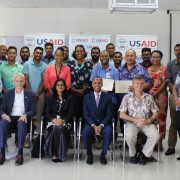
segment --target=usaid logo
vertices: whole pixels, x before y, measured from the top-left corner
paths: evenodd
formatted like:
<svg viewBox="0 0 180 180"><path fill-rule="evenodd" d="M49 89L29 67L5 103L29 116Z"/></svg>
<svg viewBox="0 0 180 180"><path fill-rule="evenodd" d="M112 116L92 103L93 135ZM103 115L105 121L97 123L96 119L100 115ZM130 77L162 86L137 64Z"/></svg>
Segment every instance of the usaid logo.
<svg viewBox="0 0 180 180"><path fill-rule="evenodd" d="M29 47L30 48L34 47L35 45L35 39L32 37L28 37L26 38L25 39L25 45Z"/></svg>
<svg viewBox="0 0 180 180"><path fill-rule="evenodd" d="M119 39L117 42L117 47L119 50L123 50L127 49L128 45L128 41L125 39Z"/></svg>
<svg viewBox="0 0 180 180"><path fill-rule="evenodd" d="M76 38L72 38L71 41L73 43L75 43L76 42Z"/></svg>

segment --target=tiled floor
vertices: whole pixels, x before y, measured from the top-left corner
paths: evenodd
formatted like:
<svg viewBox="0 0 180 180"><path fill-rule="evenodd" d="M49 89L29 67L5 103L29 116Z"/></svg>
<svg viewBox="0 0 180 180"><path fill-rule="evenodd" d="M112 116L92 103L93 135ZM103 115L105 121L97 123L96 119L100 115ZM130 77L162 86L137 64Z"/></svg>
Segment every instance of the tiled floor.
<svg viewBox="0 0 180 180"><path fill-rule="evenodd" d="M100 150L94 150L95 157L94 158L94 164L90 166L86 164L86 157L83 153L82 159L78 162L73 160L72 150L69 151L67 161L63 163L54 163L50 161L46 156L43 160L35 159L30 159L27 149L25 152L25 160L24 165L17 167L14 163L16 159L12 157L5 162L3 166L0 166L0 180L57 180L55 179L62 180L119 180L117 179L124 180L180 180L180 161L176 161L176 157L180 156L180 142L178 142L176 149L176 154L167 157L161 152L161 160L159 164L155 163L156 162L149 163L145 166L139 165L140 164L134 165L130 164L128 158L127 159L125 164L123 165L120 159L119 150L117 147L115 154L115 162L111 162L110 154L109 152L107 157L108 161L108 164L104 166L100 164L99 159ZM12 156L16 154L11 152L15 151L14 146L13 140L12 139L8 141L8 146ZM164 146L167 150L167 144L164 140Z"/></svg>

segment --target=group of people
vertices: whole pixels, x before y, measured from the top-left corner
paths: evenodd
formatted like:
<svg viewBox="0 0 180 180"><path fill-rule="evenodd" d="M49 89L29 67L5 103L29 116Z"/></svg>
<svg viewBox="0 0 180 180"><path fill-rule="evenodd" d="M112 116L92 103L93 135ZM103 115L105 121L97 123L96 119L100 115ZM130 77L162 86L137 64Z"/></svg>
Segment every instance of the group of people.
<svg viewBox="0 0 180 180"><path fill-rule="evenodd" d="M166 120L168 104L168 97L167 86L170 92L169 102L171 122L168 141L168 149L165 154L170 155L175 153L175 147L180 126L178 122L180 102L180 44L177 44L174 48L174 52L176 59L169 62L166 67L162 62L163 54L159 49L152 52L150 48L142 48L142 58L143 62L139 64L136 61L136 52L132 49L127 50L124 57L125 63L122 63L123 58L121 52L115 52L115 46L111 43L107 44L106 49L102 51L97 47L91 48L91 60L86 60L87 54L83 45L76 45L72 56L75 60L69 60L69 50L67 46L59 47L54 52L53 43L46 43L44 49L40 47L36 47L31 58L29 48L25 46L21 48L20 53L21 59L16 61L17 51L16 47L12 46L8 48L4 45L0 45L0 76L2 83L0 118L0 166L5 162L5 149L6 139L9 133L14 129L18 129L17 134L17 145L19 149L16 161L16 165L22 165L24 161L23 154L23 149L27 136L29 121L33 119L37 129L40 127L41 117L44 115L45 122L48 122L48 129L51 133L51 141L47 143L45 142L47 154L51 157L53 162L60 162L66 160L67 150L62 153L62 148L68 149L69 141L69 128L74 116L78 120L82 116L84 120L82 135L87 153L87 164L93 164L92 137L97 136L102 136L103 140L102 151L100 157L101 164L107 164L106 156L112 137L112 132L111 119L115 118L115 127L119 119L122 133L124 121L127 121L126 126L126 141L129 148L130 162L134 164L139 163L145 166L147 159L151 157L153 150L157 150L157 143L159 140L161 152L163 148L162 142L165 137L166 127ZM102 90L104 79L119 80L132 80L132 85L128 87L129 93L115 93L115 87L110 91L106 91ZM140 152L136 149L137 135L140 130L147 136L147 141ZM159 134L156 128L155 121L158 121L160 128ZM63 137L64 144L60 143ZM45 57L43 55L45 48Z"/></svg>

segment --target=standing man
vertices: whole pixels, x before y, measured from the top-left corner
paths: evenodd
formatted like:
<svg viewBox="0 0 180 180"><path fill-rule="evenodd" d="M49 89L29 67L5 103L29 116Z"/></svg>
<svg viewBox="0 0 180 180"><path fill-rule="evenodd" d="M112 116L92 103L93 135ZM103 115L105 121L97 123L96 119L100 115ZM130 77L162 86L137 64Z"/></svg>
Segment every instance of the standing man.
<svg viewBox="0 0 180 180"><path fill-rule="evenodd" d="M169 131L168 144L168 149L165 153L165 155L170 155L175 154L175 148L177 140L177 124L175 120L176 113L176 109L175 102L173 98L172 92L173 86L175 82L177 76L180 70L180 44L176 44L174 48L174 53L176 57L177 58L173 60L169 62L168 62L167 66L166 75L166 79L167 85L169 88L170 93L169 100L170 115L171 119L171 123Z"/></svg>
<svg viewBox="0 0 180 180"><path fill-rule="evenodd" d="M15 88L12 89L5 93L1 106L0 111L0 150L1 148L0 157L0 165L2 165L5 161L5 146L7 135L8 129L12 130L17 129L18 131L18 147L19 149L15 164L18 165L22 165L24 161L23 154L23 148L25 139L27 132L27 124L30 124L30 119L34 114L35 116L35 97L33 92L28 90L24 89L25 81L24 75L22 73L18 73L14 75L14 80Z"/></svg>
<svg viewBox="0 0 180 180"><path fill-rule="evenodd" d="M50 62L54 60L53 52L54 48L53 50L53 44L51 43L46 43L45 46L45 50L46 54L42 59L43 62L47 64L51 63Z"/></svg>
<svg viewBox="0 0 180 180"><path fill-rule="evenodd" d="M14 85L13 78L16 73L21 72L23 67L21 66L23 65L18 64L16 61L17 52L17 48L13 46L10 46L7 51L7 58L8 56L7 62L6 62L0 66L0 78L2 79L3 87L3 92L5 93L6 91L15 87Z"/></svg>
<svg viewBox="0 0 180 180"><path fill-rule="evenodd" d="M132 86L134 91L130 93L125 95L123 99L119 109L120 113L120 118L126 121L127 121L126 128L126 134L125 138L129 148L129 154L131 158L129 163L136 164L138 161L140 165L145 165L146 163L146 156L148 159L152 155L155 144L158 142L159 138L159 134L156 127L153 122L155 121L158 115L158 108L152 96L149 94L143 92L144 87L145 83L144 79L140 76L136 76L133 80ZM142 150L137 154L135 146L136 146L137 139L137 135L140 130L147 136L147 140Z"/></svg>
<svg viewBox="0 0 180 180"><path fill-rule="evenodd" d="M122 59L122 53L117 51L117 52L114 53L113 58L114 63L114 67L118 69L121 67L123 57Z"/></svg>
<svg viewBox="0 0 180 180"><path fill-rule="evenodd" d="M19 63L23 65L26 61L28 61L30 56L30 52L29 47L25 46L23 46L20 51L21 60L20 58Z"/></svg>
<svg viewBox="0 0 180 180"><path fill-rule="evenodd" d="M98 77L94 77L92 80L92 85L94 92L92 92L84 97L83 109L83 113L85 120L85 126L82 133L83 139L84 142L87 150L87 153L88 157L86 163L90 165L94 164L93 163L93 155L91 146L91 142L92 138L94 135L99 136L103 135L103 146L102 151L100 157L100 162L103 166L107 164L106 156L112 136L111 118L112 112L112 102L111 97L107 96L109 95L101 91L102 85L103 85L102 78Z"/></svg>
<svg viewBox="0 0 180 180"><path fill-rule="evenodd" d="M100 55L100 51L99 47L93 47L91 50L91 60L93 64L93 66L95 66L99 64L100 64L99 59Z"/></svg>
<svg viewBox="0 0 180 180"><path fill-rule="evenodd" d="M139 64L142 66L146 68L146 69L151 66L152 66L151 57L151 49L149 48L142 48L142 55L141 55L143 62Z"/></svg>
<svg viewBox="0 0 180 180"><path fill-rule="evenodd" d="M6 58L7 54L7 47L4 45L0 45L0 65L6 62L7 60L7 56Z"/></svg>
<svg viewBox="0 0 180 180"><path fill-rule="evenodd" d="M109 54L110 59L109 62L112 66L114 63L113 58L115 51L115 45L111 43L110 43L106 45L106 50Z"/></svg>
<svg viewBox="0 0 180 180"><path fill-rule="evenodd" d="M35 120L38 120L35 122L39 124L36 125L39 127L43 113L45 101L44 97L43 80L43 75L45 71L47 65L43 62L42 63L43 52L43 48L41 47L36 47L34 50L34 54L33 52L34 57L33 59L26 62L23 67L23 72L25 76L25 85L27 89L31 90L35 93L36 99L36 116L32 118Z"/></svg>

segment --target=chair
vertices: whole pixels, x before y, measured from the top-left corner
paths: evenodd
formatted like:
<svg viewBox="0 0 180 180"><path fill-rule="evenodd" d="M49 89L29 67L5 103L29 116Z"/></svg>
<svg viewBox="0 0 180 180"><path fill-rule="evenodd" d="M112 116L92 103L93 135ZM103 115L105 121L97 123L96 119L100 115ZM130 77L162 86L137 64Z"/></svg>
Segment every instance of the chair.
<svg viewBox="0 0 180 180"><path fill-rule="evenodd" d="M77 153L77 159L79 162L80 158L80 157L82 153L82 149L80 147L80 142L81 138L82 134L81 136L82 122L83 118L82 116L79 120L78 134L78 138ZM114 158L115 144L115 121L113 117L112 122L113 133L112 138L112 143L110 151L111 153L111 158L114 163Z"/></svg>
<svg viewBox="0 0 180 180"><path fill-rule="evenodd" d="M126 138L125 140L126 134L126 121L124 121L124 129L123 144L121 152L120 150L120 155L122 159L123 165L125 163L125 159L126 145ZM158 140L158 145L157 158L156 160L159 164L160 158L160 144ZM159 121L157 121L153 123L157 126L158 133L159 131Z"/></svg>
<svg viewBox="0 0 180 180"><path fill-rule="evenodd" d="M73 157L75 161L76 158L76 150L77 152L76 147L76 119L77 118L73 117L73 131L74 129L73 136L74 141L73 150ZM45 147L42 147L42 138L44 134L43 131L44 120L43 122L44 118L44 115L41 119L40 135L40 143L39 148L40 146L39 155L39 159L41 160L42 158L41 149ZM30 142L31 149L32 151L32 134L30 137L30 141L31 143ZM31 120L31 133L33 130L33 123Z"/></svg>

